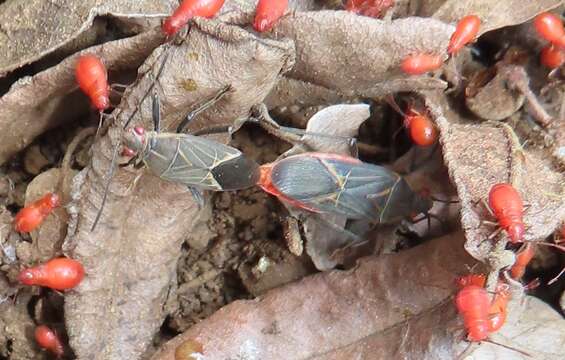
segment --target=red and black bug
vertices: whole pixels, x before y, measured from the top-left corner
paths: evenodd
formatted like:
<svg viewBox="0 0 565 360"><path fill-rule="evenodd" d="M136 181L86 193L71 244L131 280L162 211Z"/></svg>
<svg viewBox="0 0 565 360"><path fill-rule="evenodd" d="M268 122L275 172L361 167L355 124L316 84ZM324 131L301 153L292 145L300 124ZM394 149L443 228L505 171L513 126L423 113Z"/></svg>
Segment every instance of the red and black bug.
<svg viewBox="0 0 565 360"><path fill-rule="evenodd" d="M474 41L479 31L480 26L481 22L479 17L475 15L469 15L462 18L457 24L456 29L451 38L447 50L448 54L453 55L460 51L464 46Z"/></svg>
<svg viewBox="0 0 565 360"><path fill-rule="evenodd" d="M144 164L151 173L165 180L186 185L188 189L200 205L203 201L202 190L219 191L227 191L243 189L254 186L258 177L258 164L247 157L237 149L203 137L180 133L160 133L160 109L158 96L153 93L152 110L154 125L154 131L146 131L143 127L137 126L130 128L124 133L122 141L122 155L130 158L129 162L138 165ZM218 101L231 88L227 85L213 97L205 102L187 116L178 127L176 131L183 131L185 126L198 114ZM94 229L100 217L106 198L105 194L100 209L92 227Z"/></svg>
<svg viewBox="0 0 565 360"><path fill-rule="evenodd" d="M534 246L530 243L525 243L516 255L516 259L510 270L510 274L512 278L518 280L522 278L525 272L527 266L533 258L535 254Z"/></svg>
<svg viewBox="0 0 565 360"><path fill-rule="evenodd" d="M403 72L410 75L420 75L437 69L441 67L443 63L442 56L438 55L422 53L409 56L403 59L400 67Z"/></svg>
<svg viewBox="0 0 565 360"><path fill-rule="evenodd" d="M224 0L184 0L174 12L171 16L166 19L162 27L164 33L169 36L172 36L178 32L181 28L187 24L189 20L196 16L208 18L214 17L220 10L224 4Z"/></svg>
<svg viewBox="0 0 565 360"><path fill-rule="evenodd" d="M35 340L40 347L52 353L57 359L61 358L64 354L64 347L62 342L57 333L45 325L40 325L35 328L34 334Z"/></svg>
<svg viewBox="0 0 565 360"><path fill-rule="evenodd" d="M394 0L348 0L345 5L345 10L361 15L375 18L379 18L384 15L386 11L394 5Z"/></svg>
<svg viewBox="0 0 565 360"><path fill-rule="evenodd" d="M501 230L505 230L508 234L511 243L522 243L525 231L523 219L524 208L521 196L518 192L511 184L504 183L500 183L493 186L489 192L488 205L497 220Z"/></svg>
<svg viewBox="0 0 565 360"><path fill-rule="evenodd" d="M93 106L101 112L109 108L110 104L109 96L110 90L108 83L108 76L106 68L101 60L97 56L90 54L79 56L76 64L75 71L76 79L80 88L90 99Z"/></svg>
<svg viewBox="0 0 565 360"><path fill-rule="evenodd" d="M541 37L557 46L565 47L565 32L561 18L557 15L547 12L545 12L540 14L535 18L533 23L536 30Z"/></svg>
<svg viewBox="0 0 565 360"><path fill-rule="evenodd" d="M283 16L287 9L288 5L288 0L259 0L259 1L256 7L256 12L254 21L253 26L258 32L262 32L269 31L282 16Z"/></svg>
<svg viewBox="0 0 565 360"><path fill-rule="evenodd" d="M54 193L48 193L38 200L22 208L15 216L13 224L15 230L19 232L30 232L36 229L54 209L61 205L60 197Z"/></svg>
<svg viewBox="0 0 565 360"><path fill-rule="evenodd" d="M44 264L22 270L19 275L18 278L21 283L25 285L34 285L47 287L58 290L66 290L76 287L83 279L85 272L81 263L72 259L63 257L53 259Z"/></svg>
<svg viewBox="0 0 565 360"><path fill-rule="evenodd" d="M294 206L313 212L339 214L351 219L361 219L376 223L385 223L398 221L404 218L427 212L431 207L431 200L422 197L413 191L401 176L383 167L363 162L355 158L342 155L311 152L288 157L260 167L260 176L257 184L265 191Z"/></svg>

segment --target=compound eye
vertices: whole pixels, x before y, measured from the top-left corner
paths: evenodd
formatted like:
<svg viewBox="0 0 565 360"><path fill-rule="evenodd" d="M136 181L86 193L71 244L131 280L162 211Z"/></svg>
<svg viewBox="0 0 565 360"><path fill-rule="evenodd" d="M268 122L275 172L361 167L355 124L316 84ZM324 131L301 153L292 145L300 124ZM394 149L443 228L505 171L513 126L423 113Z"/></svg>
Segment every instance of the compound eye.
<svg viewBox="0 0 565 360"><path fill-rule="evenodd" d="M133 127L135 128L133 129L136 134L140 136L144 135L145 131L143 127L139 126L135 126L137 127Z"/></svg>

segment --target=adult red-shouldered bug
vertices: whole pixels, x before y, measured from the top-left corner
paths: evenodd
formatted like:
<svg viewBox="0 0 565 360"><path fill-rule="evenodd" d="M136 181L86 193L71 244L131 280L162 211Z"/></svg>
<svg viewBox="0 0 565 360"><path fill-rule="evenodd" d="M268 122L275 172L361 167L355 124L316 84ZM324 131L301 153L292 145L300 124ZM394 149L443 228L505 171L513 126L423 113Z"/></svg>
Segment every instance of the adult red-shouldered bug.
<svg viewBox="0 0 565 360"><path fill-rule="evenodd" d="M139 126L128 129L124 134L123 141L122 155L131 157L130 161L137 165L143 164L154 174L165 180L180 183L186 185L201 206L203 202L201 190L222 191L237 190L255 186L258 176L258 164L247 157L237 149L206 138L180 133L160 133L160 113L159 98L153 93L152 110L154 125L154 131L147 131ZM181 131L196 115L211 106L223 96L231 87L226 86L212 98L203 103L190 113L187 117L179 126L177 130ZM92 227L94 229L99 219L104 203L104 197L101 209Z"/></svg>
<svg viewBox="0 0 565 360"><path fill-rule="evenodd" d="M342 155L311 152L292 156L261 166L258 184L265 191L295 206L312 212L340 214L350 219L361 219L376 223L388 223L398 221L404 218L426 212L431 208L432 202L414 192L401 176L383 167L363 162L355 158Z"/></svg>

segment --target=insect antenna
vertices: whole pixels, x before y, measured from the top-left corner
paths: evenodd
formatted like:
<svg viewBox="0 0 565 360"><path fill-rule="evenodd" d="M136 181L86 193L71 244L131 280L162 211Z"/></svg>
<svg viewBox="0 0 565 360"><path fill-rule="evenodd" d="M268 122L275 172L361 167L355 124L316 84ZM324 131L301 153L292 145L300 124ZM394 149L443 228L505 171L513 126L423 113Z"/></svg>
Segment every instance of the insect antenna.
<svg viewBox="0 0 565 360"><path fill-rule="evenodd" d="M101 204L100 208L97 214L90 231L93 232L95 229L99 221L106 202L109 189L113 175L115 171L118 153L120 144L118 143L114 148L110 165L110 168L106 179L106 183L104 187L104 193Z"/></svg>
<svg viewBox="0 0 565 360"><path fill-rule="evenodd" d="M211 98L207 99L202 103L200 104L186 116L186 118L181 121L176 130L177 133L182 133L192 120L202 112L209 108L215 104L228 92L233 89L230 83L221 89Z"/></svg>
<svg viewBox="0 0 565 360"><path fill-rule="evenodd" d="M151 93L159 79L164 69L168 59L170 53L166 47L164 50L163 59L158 70L154 80L150 85L147 90L142 97L139 103L139 106L135 107L131 114L129 116L124 124L123 129L126 129L135 115L136 115L140 108L142 104L150 93Z"/></svg>

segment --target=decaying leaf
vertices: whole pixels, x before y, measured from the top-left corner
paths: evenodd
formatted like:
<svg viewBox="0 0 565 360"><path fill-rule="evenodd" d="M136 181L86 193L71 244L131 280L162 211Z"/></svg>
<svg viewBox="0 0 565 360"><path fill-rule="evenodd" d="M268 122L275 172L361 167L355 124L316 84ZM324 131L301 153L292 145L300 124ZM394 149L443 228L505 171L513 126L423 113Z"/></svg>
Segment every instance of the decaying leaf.
<svg viewBox="0 0 565 360"><path fill-rule="evenodd" d="M405 18L390 22L377 20L343 11L317 11L291 14L282 18L273 31L275 38L290 38L295 42L297 55L297 63L286 76L350 95L361 93L365 91L405 77L399 69L400 63L406 56L424 52L444 55L454 26L429 18ZM417 91L419 83L415 82L408 90ZM444 86L439 82L440 87Z"/></svg>
<svg viewBox="0 0 565 360"><path fill-rule="evenodd" d="M0 55L0 75L37 60L73 40L92 25L95 16L111 15L115 17L134 18L160 18L170 13L174 8L174 2L169 0L102 1L96 0L80 1L64 0L55 2L43 0L17 0L4 2L0 6L0 48L5 49Z"/></svg>
<svg viewBox="0 0 565 360"><path fill-rule="evenodd" d="M4 163L12 156L29 144L39 135L47 130L79 116L88 107L85 96L77 92L70 93L78 88L74 77L74 65L79 53L66 59L57 65L33 76L22 78L12 85L10 91L0 98L0 131L6 135L0 143L0 164ZM159 30L89 48L85 52L96 54L103 58L107 67L112 70L134 69L142 62L155 47L164 40Z"/></svg>
<svg viewBox="0 0 565 360"><path fill-rule="evenodd" d="M108 199L97 228L94 232L89 232L100 206L112 154L120 140L121 128L138 106L139 110L133 118L132 124L151 126L151 98L142 99L154 82L162 61L167 61L154 88L161 100L162 129L172 128L196 103L209 97L227 84L231 84L232 90L212 108L202 113L191 125L192 129L231 124L235 118L246 117L252 105L261 102L271 89L280 74L291 66L294 54L290 42L270 40L259 40L253 35L239 28L212 21L196 20L181 45L167 44L155 51L140 70L143 75L125 94L119 109L115 111L116 123L93 147L93 157L90 165L75 178L71 219L66 245L67 252L84 264L87 276L76 291L67 295L65 301L65 319L73 348L80 359L136 359L146 350L156 329L160 326L166 314L163 308L174 276L181 244L187 234L200 222L209 220L201 217L189 191L180 184L166 182L146 172L135 182L139 170L125 168L117 170L109 188Z"/></svg>
<svg viewBox="0 0 565 360"><path fill-rule="evenodd" d="M462 207L461 221L467 237L466 249L477 259L485 261L492 248L493 241L484 241L493 232L494 228L481 224L482 220L493 220L481 202L486 200L491 187L497 183L512 183L521 194L525 202L531 205L524 213L524 220L527 230L525 236L525 241L534 241L546 238L565 220L565 191L563 174L553 170L550 161L521 148L520 144L511 128L504 124L487 122L475 125L463 124L461 119L447 106L443 97L431 95L427 98L427 105L433 114L440 129L444 156L452 180L457 188Z"/></svg>
<svg viewBox="0 0 565 360"><path fill-rule="evenodd" d="M456 337L453 330L441 336L445 322L428 315L453 293L453 282L456 275L464 273L472 261L462 248L463 233L456 233L403 252L378 258L364 259L355 269L345 272L333 271L308 277L299 282L268 292L264 297L250 301L237 301L223 308L211 317L172 340L151 359L156 360L172 360L177 346L189 339L203 344L204 356L211 359L241 358L260 359L279 359L282 353L289 359L328 358L351 345L372 336L388 348L403 350L402 345L405 341L421 346L427 343L432 333L439 333L438 340L447 341L445 337ZM430 317L418 326L422 331L414 333L409 329L394 339L387 335L396 328L404 328L407 320ZM449 302L450 309L448 317L455 318L455 307ZM405 350L395 355L401 357L410 353Z"/></svg>
<svg viewBox="0 0 565 360"><path fill-rule="evenodd" d="M464 16L472 14L479 16L482 21L479 36L483 33L504 27L519 24L529 20L538 14L556 7L563 3L561 0L541 0L524 2L520 0L502 0L498 1L482 0L470 0L464 1L452 0L448 0L436 11L433 17L449 23L455 23Z"/></svg>

